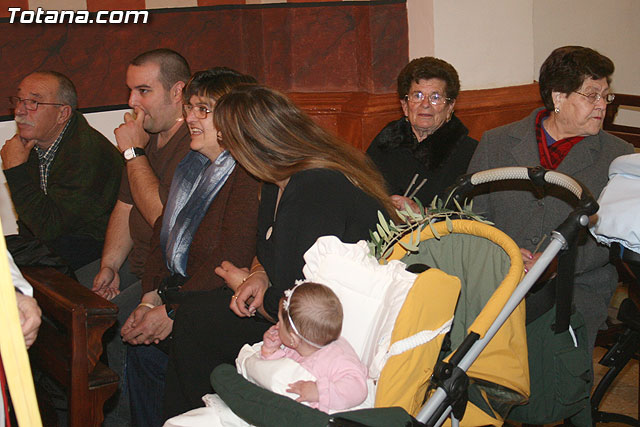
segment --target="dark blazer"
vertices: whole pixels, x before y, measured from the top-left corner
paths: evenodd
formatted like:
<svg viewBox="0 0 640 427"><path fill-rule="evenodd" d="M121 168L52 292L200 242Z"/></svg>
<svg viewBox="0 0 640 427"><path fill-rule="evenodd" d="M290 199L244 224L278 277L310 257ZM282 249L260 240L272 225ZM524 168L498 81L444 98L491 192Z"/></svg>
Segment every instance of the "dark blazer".
<svg viewBox="0 0 640 427"><path fill-rule="evenodd" d="M519 246L533 251L542 237L557 227L573 209L575 198L568 192L558 187L550 187L540 192L527 182L511 183L501 182L489 185L488 191L473 198L473 210L484 214L499 228L512 237ZM617 274L615 268L609 263L608 248L597 244L595 240L589 233L585 233L579 243L576 268L574 301L586 320L589 334L594 338L598 327L606 317L608 304L617 284ZM508 166L536 166L540 164L538 149L535 134L535 119L539 108L523 120L488 131L483 135L469 166L470 173L493 168ZM609 166L612 160L621 155L632 153L633 147L622 140L601 130L597 135L587 137L574 146L556 171L572 176L587 186L596 199L607 183Z"/></svg>
<svg viewBox="0 0 640 427"><path fill-rule="evenodd" d="M47 182L47 195L40 188L39 161L35 148L30 154L27 162L4 171L19 220L38 238L46 242L51 241L65 235L78 235L87 236L99 241L104 240L109 217L115 203L124 164L123 158L116 148L101 134L89 125L81 113L74 112L53 160Z"/></svg>
<svg viewBox="0 0 640 427"><path fill-rule="evenodd" d="M417 141L410 124L406 118L390 122L374 139L368 149L367 154L376 165L387 182L389 193L403 195L414 175L418 173L418 178L412 188L416 188L426 177L426 182L415 196L425 205L430 204L434 196L446 197L445 190L454 183L455 179L466 172L470 160L477 145L477 141L468 136L468 130L454 114L451 119L421 142Z"/></svg>

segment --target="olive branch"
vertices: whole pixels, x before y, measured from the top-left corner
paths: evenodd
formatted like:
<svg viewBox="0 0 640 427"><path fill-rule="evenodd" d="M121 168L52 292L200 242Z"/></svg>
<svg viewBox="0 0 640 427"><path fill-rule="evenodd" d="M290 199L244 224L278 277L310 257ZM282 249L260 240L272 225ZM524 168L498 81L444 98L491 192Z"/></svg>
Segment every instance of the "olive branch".
<svg viewBox="0 0 640 427"><path fill-rule="evenodd" d="M451 233L453 229L452 217L456 219L469 219L492 225L492 223L473 211L473 201L465 200L462 207L451 193L444 203L439 197L434 197L429 208L425 209L419 199L413 198L419 208L418 212L413 211L406 202L404 210L395 210L403 224L396 224L391 220L387 220L382 213L378 210L378 223L375 230L370 230L370 239L367 243L371 254L379 260L388 258L397 242L406 250L417 253L421 233L424 228L429 226L435 238L439 240L440 236L433 224L443 220L447 223L447 228ZM450 200L454 202L456 210L445 208ZM407 241L401 241L407 234L411 234L411 238Z"/></svg>

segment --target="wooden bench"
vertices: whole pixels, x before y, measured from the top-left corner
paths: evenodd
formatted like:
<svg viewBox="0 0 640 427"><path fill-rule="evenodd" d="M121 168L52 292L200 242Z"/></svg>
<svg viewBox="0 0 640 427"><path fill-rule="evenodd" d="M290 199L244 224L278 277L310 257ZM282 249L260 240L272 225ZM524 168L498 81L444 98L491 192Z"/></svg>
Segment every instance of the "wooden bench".
<svg viewBox="0 0 640 427"><path fill-rule="evenodd" d="M42 310L43 319L37 339L30 351L31 359L33 365L60 383L66 390L68 401L69 427L101 426L103 419L103 404L117 390L119 376L98 360L102 352L102 336L109 327L115 323L118 310L116 305L98 296L77 282L54 269L47 267L25 267L20 270L33 287L33 294Z"/></svg>
<svg viewBox="0 0 640 427"><path fill-rule="evenodd" d="M621 106L626 107L631 107L640 108L640 96L636 95L620 94L615 94L615 100L608 106L603 125L603 129L614 135L619 137L629 142L635 146L637 152L640 148L640 127L629 126L614 124L614 120Z"/></svg>

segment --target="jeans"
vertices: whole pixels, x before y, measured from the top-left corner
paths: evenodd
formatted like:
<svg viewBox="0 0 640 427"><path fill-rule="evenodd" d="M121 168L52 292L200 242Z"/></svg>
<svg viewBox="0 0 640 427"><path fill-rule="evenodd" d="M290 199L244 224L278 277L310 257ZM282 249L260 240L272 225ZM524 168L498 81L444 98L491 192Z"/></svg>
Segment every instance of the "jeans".
<svg viewBox="0 0 640 427"><path fill-rule="evenodd" d="M129 390L132 422L135 427L160 427L163 423L162 410L165 380L165 376L168 360L168 355L153 345L138 345L134 346L128 346L126 379Z"/></svg>
<svg viewBox="0 0 640 427"><path fill-rule="evenodd" d="M114 396L105 404L105 427L115 426L124 427L128 425L130 418L129 398L127 390L127 348L132 346L123 342L121 338L120 331L129 316L135 309L141 300L142 292L140 282L138 281L127 288L114 298L111 301L117 305L119 310L116 324L105 333L104 339L109 367L119 375L121 379L118 390Z"/></svg>

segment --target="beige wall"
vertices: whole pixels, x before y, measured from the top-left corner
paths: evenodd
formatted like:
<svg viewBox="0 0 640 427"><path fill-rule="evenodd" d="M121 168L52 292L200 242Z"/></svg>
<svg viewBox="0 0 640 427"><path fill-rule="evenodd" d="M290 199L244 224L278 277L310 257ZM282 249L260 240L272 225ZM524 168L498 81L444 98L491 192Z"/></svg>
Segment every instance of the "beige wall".
<svg viewBox="0 0 640 427"><path fill-rule="evenodd" d="M409 54L411 58L432 54L446 60L456 67L459 73L463 89L482 89L531 83L533 79L533 43L532 0L455 0L409 0L407 5L409 18ZM420 15L420 20L412 18L416 14ZM429 50L424 47L434 45Z"/></svg>
<svg viewBox="0 0 640 427"><path fill-rule="evenodd" d="M409 35L408 34L409 46L409 56L411 59L419 57L435 55L434 46L434 31L433 6L434 0L407 0L407 8Z"/></svg>
<svg viewBox="0 0 640 427"><path fill-rule="evenodd" d="M494 0L490 1L464 0L451 1L445 0L434 0L435 55L450 62L458 69L463 89L483 89L532 83L533 54L532 0Z"/></svg>
<svg viewBox="0 0 640 427"><path fill-rule="evenodd" d="M640 19L640 0L612 0L606 3L594 0L535 0L533 10L534 36L534 65L536 73L543 61L554 48L565 45L581 45L590 47L611 58L616 67L611 88L616 92L640 95L640 27L637 23ZM640 111L620 110L616 122L640 126Z"/></svg>
<svg viewBox="0 0 640 427"><path fill-rule="evenodd" d="M614 0L604 3L599 0L409 0L407 4L409 19L409 52L410 58L428 55L434 55L452 63L459 72L463 89L480 89L509 86L530 83L536 79L540 65L554 48L569 44L589 46L610 57L617 66L612 85L614 91L640 95L640 26L636 24L640 18L640 0ZM640 111L621 110L616 122L640 126Z"/></svg>

